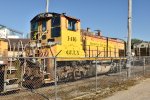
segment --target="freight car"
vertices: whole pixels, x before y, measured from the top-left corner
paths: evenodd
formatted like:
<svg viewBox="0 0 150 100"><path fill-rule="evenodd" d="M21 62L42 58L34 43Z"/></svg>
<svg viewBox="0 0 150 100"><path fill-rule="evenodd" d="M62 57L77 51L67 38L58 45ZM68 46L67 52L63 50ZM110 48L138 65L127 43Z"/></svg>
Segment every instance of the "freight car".
<svg viewBox="0 0 150 100"><path fill-rule="evenodd" d="M41 13L34 17L31 21L31 31L30 38L31 36L30 46L26 51L26 56L33 57L41 57L41 59L34 59L30 59L25 70L24 79L24 84L28 86L29 85L33 85L31 86L35 88L38 87L44 83L49 83L54 81L54 59L46 58L44 60L44 57L55 57L57 54L57 59L55 59L57 63L57 73L58 81L61 80L65 80L76 79L93 75L95 74L93 74L95 70L94 63L95 57L97 57L98 66L98 70L99 74L103 73L107 73L111 68L111 63L111 62L112 58L117 61L117 57L125 56L125 42L122 40L115 38L105 37L101 35L100 30L96 35L90 31L81 29L80 24L80 19L74 18L75 17L66 16L65 14L51 13ZM105 66L103 66L99 64L103 62L106 64L102 64ZM34 60L33 64L32 62L31 64L32 60ZM99 58L101 57L106 57L104 58ZM106 63L106 62L109 62L110 64Z"/></svg>

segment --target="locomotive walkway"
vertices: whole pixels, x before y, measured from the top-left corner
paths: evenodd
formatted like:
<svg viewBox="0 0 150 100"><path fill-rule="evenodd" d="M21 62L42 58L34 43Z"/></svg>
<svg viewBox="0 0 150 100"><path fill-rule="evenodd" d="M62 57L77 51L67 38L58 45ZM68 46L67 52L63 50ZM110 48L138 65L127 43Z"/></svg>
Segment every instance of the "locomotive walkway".
<svg viewBox="0 0 150 100"><path fill-rule="evenodd" d="M150 78L145 80L144 80L138 84L132 87L127 90L118 92L114 94L114 95L104 99L102 100L150 100Z"/></svg>

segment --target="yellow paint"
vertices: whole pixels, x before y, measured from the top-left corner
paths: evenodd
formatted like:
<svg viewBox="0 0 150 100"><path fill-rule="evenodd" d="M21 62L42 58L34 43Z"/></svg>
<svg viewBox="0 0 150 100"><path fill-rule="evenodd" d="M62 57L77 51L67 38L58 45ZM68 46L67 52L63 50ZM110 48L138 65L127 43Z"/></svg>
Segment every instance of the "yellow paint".
<svg viewBox="0 0 150 100"><path fill-rule="evenodd" d="M64 17L62 17L61 20L62 23L61 28L62 29L61 32L61 44L56 46L56 52L57 54L60 50L62 52L57 56L60 57L83 57L85 56L82 45L80 31L80 24L79 20L76 24L77 30L75 31L71 31L67 29L67 25L68 27L67 23L68 23L66 18Z"/></svg>
<svg viewBox="0 0 150 100"><path fill-rule="evenodd" d="M94 57L98 56L101 57L105 57L103 56L107 54L105 54L106 50L106 40L101 38L89 36L86 36L86 48L87 52L86 50L86 56ZM90 53L89 51L90 49Z"/></svg>
<svg viewBox="0 0 150 100"><path fill-rule="evenodd" d="M82 37L80 27L80 21L76 19L72 19L77 21L76 26L76 30L74 31L68 30L68 18L70 17L66 17L62 15L60 15L60 22L61 22L60 26L57 26L61 29L60 33L60 37L51 37L51 19L48 19L47 22L47 28L46 39L42 40L39 38L37 39L41 40L42 47L40 50L40 52L48 52L48 56L50 57L55 56L60 52L60 54L56 57L66 57L70 58L72 57L76 58L83 57L96 57L98 54L98 57L106 57L107 55L107 39L104 37L95 37L94 35L92 36L84 36L85 43L86 47L84 47L84 45L82 42ZM124 50L124 43L118 42L116 42L118 41L113 39L113 41L110 39L109 38L108 45L108 57L119 57L119 49ZM58 44L54 45L50 47L47 47L47 41L48 39L55 40L52 42L56 43L60 43ZM41 37L42 33L41 34L42 29L41 20L38 25L38 31L40 32L39 37ZM80 60L78 59L73 59L76 60ZM84 53L84 49L86 50ZM70 60L72 60L71 58Z"/></svg>
<svg viewBox="0 0 150 100"><path fill-rule="evenodd" d="M94 57L98 55L100 57L106 57L107 53L106 55L107 46L107 42L106 38L103 38L91 36L85 36L86 44L86 55L87 57L91 56L89 57ZM124 43L122 42L123 43L116 41L118 40L113 40L109 39L108 42L108 57L119 57L119 49L125 50L124 49Z"/></svg>
<svg viewBox="0 0 150 100"><path fill-rule="evenodd" d="M41 41L41 43L44 48L42 48L40 49L40 53L44 53L46 49L47 53L48 51L48 55L49 57L56 56L59 52L61 53L57 56L60 57L85 57L85 54L83 50L81 39L82 37L81 38L80 27L80 21L77 21L76 25L76 29L78 30L74 31L68 30L68 19L66 17L62 16L60 16L61 22L61 26L60 24L61 31L60 31L61 36L60 37L56 37L52 38L51 35L51 20L50 18L47 22L47 28L46 39ZM54 45L50 47L45 47L43 46L47 46L47 40L49 39L54 39L55 44L56 43L60 43L55 45ZM39 35L37 36L41 37L42 33L42 31L41 27L42 29L41 20L38 25ZM40 37L39 40L41 40Z"/></svg>
<svg viewBox="0 0 150 100"><path fill-rule="evenodd" d="M0 39L0 56L8 56L8 41L6 40Z"/></svg>

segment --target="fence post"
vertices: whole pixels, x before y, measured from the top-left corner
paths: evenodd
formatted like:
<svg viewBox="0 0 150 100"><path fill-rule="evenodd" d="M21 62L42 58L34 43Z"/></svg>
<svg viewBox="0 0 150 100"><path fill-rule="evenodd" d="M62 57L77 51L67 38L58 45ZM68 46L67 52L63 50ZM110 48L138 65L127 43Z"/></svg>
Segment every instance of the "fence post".
<svg viewBox="0 0 150 100"><path fill-rule="evenodd" d="M54 57L54 68L55 72L54 70L55 76L55 100L57 100L57 66L56 57Z"/></svg>
<svg viewBox="0 0 150 100"><path fill-rule="evenodd" d="M132 74L134 78L135 76L135 62L136 58L134 57L133 56L133 60L132 63L133 61L132 68Z"/></svg>
<svg viewBox="0 0 150 100"><path fill-rule="evenodd" d="M121 65L121 57L119 60L119 71L121 77L121 70L122 72Z"/></svg>
<svg viewBox="0 0 150 100"><path fill-rule="evenodd" d="M44 63L46 63L45 59L47 58L44 58L43 64L44 62L43 71L44 72L45 72L46 64Z"/></svg>
<svg viewBox="0 0 150 100"><path fill-rule="evenodd" d="M5 65L4 70L4 86L3 91L6 92L6 85L7 73L7 67ZM8 59L8 58L7 57L7 59Z"/></svg>
<svg viewBox="0 0 150 100"><path fill-rule="evenodd" d="M96 75L96 85L95 90L97 94L97 58L94 60L96 61L95 65Z"/></svg>
<svg viewBox="0 0 150 100"><path fill-rule="evenodd" d="M24 70L24 66L20 66L21 68L21 85L20 83L22 89L23 86L23 80Z"/></svg>
<svg viewBox="0 0 150 100"><path fill-rule="evenodd" d="M21 88L23 88L23 75L24 75L24 64L21 66L19 65L20 68L21 68L20 86L21 86ZM18 57L17 59L19 60L19 63L22 63L20 62L19 58L23 59L23 57ZM24 63L25 63L25 62ZM17 65L18 66L18 65Z"/></svg>
<svg viewBox="0 0 150 100"><path fill-rule="evenodd" d="M127 57L126 65L127 71L127 78L130 78L131 76L131 65L132 67L131 62L131 57Z"/></svg>
<svg viewBox="0 0 150 100"><path fill-rule="evenodd" d="M54 59L54 68L55 72L54 70L55 78L55 100L57 100L57 91L58 93L57 88L57 80L58 82L57 77L57 57L61 52L63 50L60 50L55 56L55 58L53 55Z"/></svg>
<svg viewBox="0 0 150 100"><path fill-rule="evenodd" d="M143 75L145 75L145 58L143 58Z"/></svg>

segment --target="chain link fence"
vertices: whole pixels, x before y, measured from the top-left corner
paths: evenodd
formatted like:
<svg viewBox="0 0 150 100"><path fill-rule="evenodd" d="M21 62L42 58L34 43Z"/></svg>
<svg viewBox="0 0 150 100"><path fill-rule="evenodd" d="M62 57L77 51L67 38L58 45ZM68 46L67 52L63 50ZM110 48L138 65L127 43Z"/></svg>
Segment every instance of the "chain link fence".
<svg viewBox="0 0 150 100"><path fill-rule="evenodd" d="M0 65L0 90L1 94L0 96L1 100L10 100L14 99L19 100L29 100L27 99L36 100L79 100L100 99L110 95L114 92L124 89L135 84L135 80L136 80L140 77L148 77L150 74L150 57L133 57L131 64L131 77L127 77L126 59L124 58L78 58L80 60L72 60L77 58L72 58L44 57L7 57L5 58L1 58Z"/></svg>

